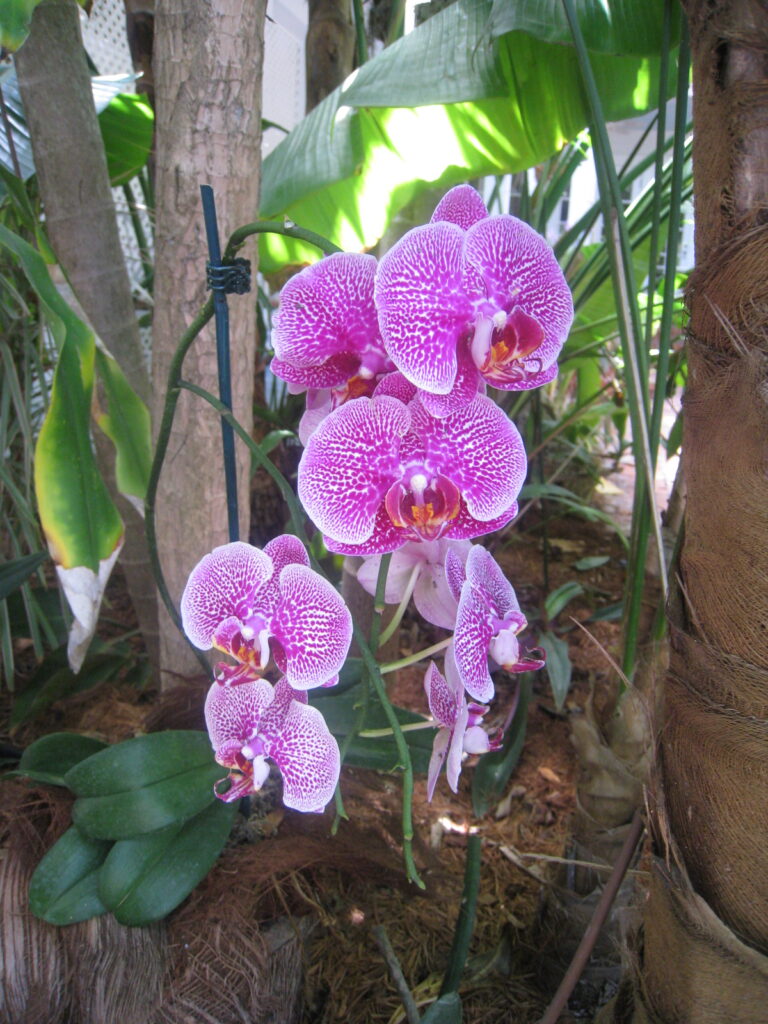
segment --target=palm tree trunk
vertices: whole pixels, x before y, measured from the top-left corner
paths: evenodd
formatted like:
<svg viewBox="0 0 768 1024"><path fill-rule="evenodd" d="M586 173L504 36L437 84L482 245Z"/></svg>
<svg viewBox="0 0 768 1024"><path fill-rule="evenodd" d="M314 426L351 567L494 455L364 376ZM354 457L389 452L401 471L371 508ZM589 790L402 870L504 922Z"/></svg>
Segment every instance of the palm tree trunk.
<svg viewBox="0 0 768 1024"><path fill-rule="evenodd" d="M643 953L633 994L623 993L614 1011L614 1020L738 1024L764 1019L768 1000L768 830L768 492L765 445L768 438L768 231L765 214L768 203L768 26L763 5L744 0L721 3L691 0L685 5L690 21L694 75L696 269L689 284L689 381L684 404L683 462L688 496L675 593L670 603L671 663L664 696L664 716L659 735L658 775L651 816L655 853L650 899L645 912Z"/></svg>

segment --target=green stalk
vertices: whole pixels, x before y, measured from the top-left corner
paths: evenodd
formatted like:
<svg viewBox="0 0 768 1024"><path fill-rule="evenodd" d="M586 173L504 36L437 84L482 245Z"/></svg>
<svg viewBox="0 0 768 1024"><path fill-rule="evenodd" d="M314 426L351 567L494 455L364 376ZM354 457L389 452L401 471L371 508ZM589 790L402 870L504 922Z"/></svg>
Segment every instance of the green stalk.
<svg viewBox="0 0 768 1024"><path fill-rule="evenodd" d="M402 598L390 622L379 638L378 647L383 647L391 638L399 627L403 616L408 606L420 573L421 566L418 564L413 567ZM374 646L372 642L372 650Z"/></svg>
<svg viewBox="0 0 768 1024"><path fill-rule="evenodd" d="M380 666L380 671L382 675L390 673L417 663L422 660L442 651L452 642L452 636L435 644L421 651L403 658L397 661L391 662Z"/></svg>
<svg viewBox="0 0 768 1024"><path fill-rule="evenodd" d="M639 343L642 336L627 223L623 211L621 192L611 152L599 96L572 0L562 0L581 70L585 90L591 113L590 128L595 146L595 160L606 239L615 292L623 357L627 371L626 382L636 464L638 468L635 497L635 511L644 509L639 518L633 517L633 540L641 535L637 527L650 521L656 535L663 595L666 599L666 567L664 562L659 519L654 500L654 463L650 449L648 410L648 375L647 354ZM624 670L629 677L634 666L639 620L641 586L645 565L636 558L643 544L633 544L628 574L630 584L629 607L625 609L625 639Z"/></svg>

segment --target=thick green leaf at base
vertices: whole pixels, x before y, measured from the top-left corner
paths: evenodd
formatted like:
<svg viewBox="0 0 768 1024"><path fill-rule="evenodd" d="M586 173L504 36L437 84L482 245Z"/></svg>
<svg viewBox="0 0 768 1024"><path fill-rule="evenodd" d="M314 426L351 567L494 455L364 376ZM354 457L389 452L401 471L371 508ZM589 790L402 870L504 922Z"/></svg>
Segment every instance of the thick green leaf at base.
<svg viewBox="0 0 768 1024"><path fill-rule="evenodd" d="M463 1018L461 1000L457 992L449 992L442 996L435 1002L429 1008L422 1018L422 1024L461 1024Z"/></svg>
<svg viewBox="0 0 768 1024"><path fill-rule="evenodd" d="M73 806L72 815L74 823L84 832L93 838L118 840L131 838L159 830L175 823L185 821L197 814L216 799L213 791L214 785L226 775L226 770L212 762L208 766L194 768L140 789L120 792L107 796L78 798Z"/></svg>
<svg viewBox="0 0 768 1024"><path fill-rule="evenodd" d="M98 896L98 878L100 868L112 844L93 839L80 833L77 828L71 827L44 856L33 875L29 886L29 905L33 914L54 925L72 924L105 913L106 908Z"/></svg>
<svg viewBox="0 0 768 1024"><path fill-rule="evenodd" d="M207 874L224 846L236 813L237 803L227 804L217 800L213 804L185 823L178 823L159 832L115 843L102 866L99 877L99 896L121 924L133 926L143 925L167 916Z"/></svg>
<svg viewBox="0 0 768 1024"><path fill-rule="evenodd" d="M61 786L66 786L64 777L68 770L81 761L104 749L106 745L101 741L91 737L73 733L51 733L33 742L23 753L17 770L12 774L31 778L35 780Z"/></svg>
<svg viewBox="0 0 768 1024"><path fill-rule="evenodd" d="M206 732L190 730L169 730L137 737L112 746L82 762L67 773L66 783L78 797L100 797L143 788L196 768L214 765L212 749Z"/></svg>

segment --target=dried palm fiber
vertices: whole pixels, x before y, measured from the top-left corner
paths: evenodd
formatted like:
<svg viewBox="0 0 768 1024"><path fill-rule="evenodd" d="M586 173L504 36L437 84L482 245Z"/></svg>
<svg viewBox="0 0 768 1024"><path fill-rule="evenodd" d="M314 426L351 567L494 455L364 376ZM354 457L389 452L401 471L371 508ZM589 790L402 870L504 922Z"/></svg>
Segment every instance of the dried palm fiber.
<svg viewBox="0 0 768 1024"><path fill-rule="evenodd" d="M58 791L52 795L49 790L32 790L20 783L7 783L3 786L0 816L3 848L0 863L0 1020L3 1024L57 1024L65 1019L68 996L67 986L68 974L62 931L33 917L28 910L28 883L39 859L53 840L64 831L69 822L70 799Z"/></svg>

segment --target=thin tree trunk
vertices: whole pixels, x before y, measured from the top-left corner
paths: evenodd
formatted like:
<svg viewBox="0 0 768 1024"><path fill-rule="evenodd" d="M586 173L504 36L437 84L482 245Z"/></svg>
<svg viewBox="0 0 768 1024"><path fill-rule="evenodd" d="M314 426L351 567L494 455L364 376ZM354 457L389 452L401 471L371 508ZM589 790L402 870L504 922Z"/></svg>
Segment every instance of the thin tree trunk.
<svg viewBox="0 0 768 1024"><path fill-rule="evenodd" d="M78 7L74 0L43 0L34 11L29 36L15 57L20 91L32 143L48 238L87 319L119 364L134 389L144 401L149 402L149 377L141 347L130 282L121 245L103 143L93 100L90 75L81 38ZM157 666L157 602L141 517L127 501L118 496L112 480L109 485L126 525L126 540L120 557L152 665ZM113 476L114 455L106 442L99 446L99 460L106 479Z"/></svg>
<svg viewBox="0 0 768 1024"><path fill-rule="evenodd" d="M664 720L659 735L659 780L652 807L656 847L650 899L645 913L643 957L633 995L619 999L614 1020L733 1024L764 1020L768 1003L768 588L768 479L766 472L768 401L768 133L768 25L764 5L748 0L691 0L686 5L690 22L694 73L694 169L697 267L687 290L691 316L688 346L689 381L684 404L683 462L687 489L684 538L676 574L679 586L670 603L671 668L666 681Z"/></svg>
<svg viewBox="0 0 768 1024"><path fill-rule="evenodd" d="M162 406L170 360L182 334L205 300L206 245L200 201L200 185L206 183L214 188L222 242L236 228L257 218L261 131L260 106L265 0L223 0L191 6L183 0L161 0L156 7L154 56L157 142L155 315L153 325L153 373L155 422ZM220 419L202 400L182 394L157 499L157 528L161 560L173 600L178 601L191 568L211 548L228 540ZM254 295L230 297L230 312L234 413L247 430L251 430L253 373L256 344L256 307ZM188 646L162 611L161 664L164 686L200 672ZM217 378L213 326L205 330L186 358L184 377L215 393ZM249 454L239 447L238 480L242 538L247 539ZM242 253L255 262L255 244Z"/></svg>
<svg viewBox="0 0 768 1024"><path fill-rule="evenodd" d="M354 66L355 32L352 22L350 0L309 0L309 18L306 39L305 64L306 68L306 112L310 111L341 83L351 72Z"/></svg>

